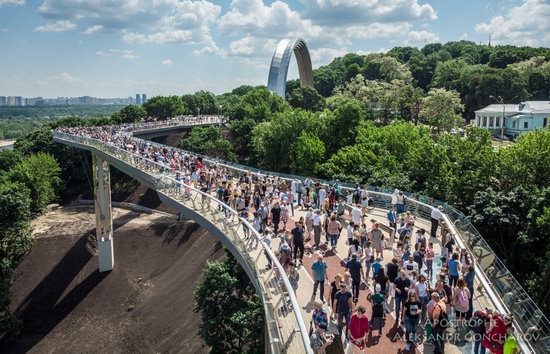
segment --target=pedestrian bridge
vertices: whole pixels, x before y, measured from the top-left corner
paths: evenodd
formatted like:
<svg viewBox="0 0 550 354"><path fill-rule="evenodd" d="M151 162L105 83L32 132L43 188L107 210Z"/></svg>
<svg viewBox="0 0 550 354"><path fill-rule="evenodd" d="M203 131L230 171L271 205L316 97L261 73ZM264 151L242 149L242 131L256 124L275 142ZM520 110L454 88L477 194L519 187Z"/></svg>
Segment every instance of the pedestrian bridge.
<svg viewBox="0 0 550 354"><path fill-rule="evenodd" d="M259 248L251 248L244 239L243 227L247 228L260 237L249 223L228 206L213 196L186 185L181 185L188 193L177 193L175 187L183 182L176 182L174 174L163 165L128 151L123 147L88 137L53 131L54 141L76 148L90 151L93 159L93 172L96 218L96 228L100 271L110 271L114 265L109 166L113 166L157 192L161 201L178 211L186 218L194 220L205 228L233 254L245 271L263 302L266 318L266 353L312 353L308 336L309 320L306 309L311 306L310 294L305 295L299 291L294 292L282 266L273 252L262 241ZM415 215L420 222L429 223L431 211L439 205L445 206L444 221L453 234L458 247L468 249L474 257L477 286L485 298L485 303L502 313L513 313L517 333L523 334L519 341L523 353L550 353L550 325L549 321L464 215L452 207L421 196L408 195L407 209ZM179 117L168 121L130 125L125 125L123 133L139 142L141 134L147 137L165 135L192 126L222 124L223 120L218 117L195 118ZM264 171L203 156L203 164L215 164L227 168L234 177L250 172L278 176L289 181L303 177ZM391 203L391 191L369 187L369 194L374 200L380 217ZM311 280L300 276L299 287L311 288ZM274 266L272 270L266 270L268 257ZM353 185L344 185L341 189L351 191ZM181 154L194 154L183 150Z"/></svg>

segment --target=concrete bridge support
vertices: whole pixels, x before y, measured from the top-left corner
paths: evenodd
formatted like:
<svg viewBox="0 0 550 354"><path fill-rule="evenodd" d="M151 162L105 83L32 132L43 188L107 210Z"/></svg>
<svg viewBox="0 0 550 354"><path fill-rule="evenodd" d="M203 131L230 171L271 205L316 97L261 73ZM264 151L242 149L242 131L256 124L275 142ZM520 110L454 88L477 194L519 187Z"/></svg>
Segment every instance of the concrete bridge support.
<svg viewBox="0 0 550 354"><path fill-rule="evenodd" d="M92 155L93 161L93 173L94 195L96 222L96 227L97 245L99 260L99 272L112 271L114 264L113 239L113 230L111 198L110 169L109 163L96 155Z"/></svg>

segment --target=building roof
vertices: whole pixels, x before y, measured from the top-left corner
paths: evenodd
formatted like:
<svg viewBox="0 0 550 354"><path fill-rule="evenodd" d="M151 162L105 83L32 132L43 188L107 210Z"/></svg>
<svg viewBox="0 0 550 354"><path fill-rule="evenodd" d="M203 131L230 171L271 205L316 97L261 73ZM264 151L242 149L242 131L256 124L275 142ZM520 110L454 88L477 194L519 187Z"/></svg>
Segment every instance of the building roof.
<svg viewBox="0 0 550 354"><path fill-rule="evenodd" d="M525 114L530 113L550 113L550 101L525 101L518 104L505 104L505 109L506 115L511 115L521 113ZM492 104L480 110L476 110L475 113L497 113L502 112L503 108L503 104Z"/></svg>

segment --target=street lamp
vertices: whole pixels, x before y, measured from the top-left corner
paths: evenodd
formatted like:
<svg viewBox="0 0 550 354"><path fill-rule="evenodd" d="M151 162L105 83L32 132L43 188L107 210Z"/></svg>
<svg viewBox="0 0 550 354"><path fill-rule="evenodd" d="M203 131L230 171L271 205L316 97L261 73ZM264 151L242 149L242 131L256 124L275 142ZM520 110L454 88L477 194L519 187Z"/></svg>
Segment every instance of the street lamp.
<svg viewBox="0 0 550 354"><path fill-rule="evenodd" d="M495 100L497 103L502 104L503 110L501 125L500 139L501 143L503 143L505 118L505 106L503 98L499 95L498 98L492 95L489 96L489 97ZM516 94L510 101L511 101L518 97Z"/></svg>
<svg viewBox="0 0 550 354"><path fill-rule="evenodd" d="M219 105L219 126L221 129L222 121L222 112L223 106L221 105Z"/></svg>

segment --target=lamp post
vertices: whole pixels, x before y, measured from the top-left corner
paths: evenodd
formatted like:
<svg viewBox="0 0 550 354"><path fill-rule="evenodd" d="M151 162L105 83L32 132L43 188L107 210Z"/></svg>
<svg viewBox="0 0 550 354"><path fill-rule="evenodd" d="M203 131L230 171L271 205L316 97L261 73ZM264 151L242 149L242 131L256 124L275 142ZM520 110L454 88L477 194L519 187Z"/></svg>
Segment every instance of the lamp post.
<svg viewBox="0 0 550 354"><path fill-rule="evenodd" d="M502 118L500 130L500 140L502 144L503 142L504 133L505 113L505 109L506 107L504 103L503 99L499 94L498 98L494 96L490 95L489 97L495 100L497 103L502 104L503 110ZM511 101L518 97L516 94L510 101Z"/></svg>
<svg viewBox="0 0 550 354"><path fill-rule="evenodd" d="M223 116L222 115L222 111L223 107L221 104L219 107L219 127L221 128Z"/></svg>

